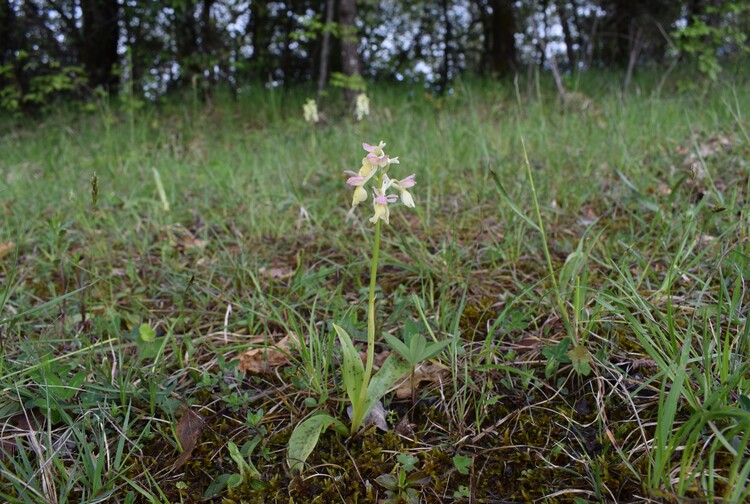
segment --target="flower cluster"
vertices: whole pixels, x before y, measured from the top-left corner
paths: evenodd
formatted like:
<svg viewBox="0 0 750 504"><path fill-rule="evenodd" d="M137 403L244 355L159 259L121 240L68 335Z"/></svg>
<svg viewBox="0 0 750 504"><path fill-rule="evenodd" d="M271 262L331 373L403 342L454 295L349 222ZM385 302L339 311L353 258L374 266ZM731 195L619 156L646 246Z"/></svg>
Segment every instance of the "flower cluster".
<svg viewBox="0 0 750 504"><path fill-rule="evenodd" d="M366 94L362 93L357 96L356 100L355 111L355 116L358 121L362 121L365 116L369 116L370 112L370 102L369 98Z"/></svg>
<svg viewBox="0 0 750 504"><path fill-rule="evenodd" d="M409 189L413 187L416 183L414 174L400 180L390 178L387 174L390 165L399 163L398 157L389 157L383 150L386 144L382 141L376 146L365 143L361 144L368 154L362 159L362 165L358 172L348 170L343 173L350 175L347 181L348 185L355 187L352 202L352 208L366 200L368 196L365 185L380 172L380 176L373 189L373 195L374 215L369 219L372 224L382 220L389 224L389 210L388 205L397 201L399 196L387 193L388 189L395 188L400 192L401 201L408 207L414 208L415 204Z"/></svg>
<svg viewBox="0 0 750 504"><path fill-rule="evenodd" d="M315 123L319 122L319 116L316 102L312 99L308 99L303 106L303 115L306 122L310 122Z"/></svg>

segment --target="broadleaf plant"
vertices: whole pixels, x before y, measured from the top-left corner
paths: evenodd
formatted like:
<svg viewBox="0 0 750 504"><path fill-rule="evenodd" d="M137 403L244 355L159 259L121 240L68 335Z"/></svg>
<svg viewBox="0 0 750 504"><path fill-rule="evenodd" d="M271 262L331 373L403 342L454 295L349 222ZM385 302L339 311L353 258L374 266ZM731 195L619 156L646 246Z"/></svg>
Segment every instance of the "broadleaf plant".
<svg viewBox="0 0 750 504"><path fill-rule="evenodd" d="M424 335L413 329L404 331L404 339L403 341L392 335L387 333L383 335L389 346L395 351L408 363L410 375L411 403L413 407L416 402L415 371L417 366L424 361L433 358L439 354L453 340L433 341L428 342Z"/></svg>

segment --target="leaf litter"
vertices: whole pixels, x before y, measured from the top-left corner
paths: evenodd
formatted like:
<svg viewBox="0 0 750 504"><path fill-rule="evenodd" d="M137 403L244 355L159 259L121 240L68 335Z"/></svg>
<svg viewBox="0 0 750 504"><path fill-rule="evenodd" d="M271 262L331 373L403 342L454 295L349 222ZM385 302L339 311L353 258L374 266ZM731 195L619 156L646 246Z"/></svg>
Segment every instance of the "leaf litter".
<svg viewBox="0 0 750 504"><path fill-rule="evenodd" d="M250 349L241 354L238 358L240 361L237 369L242 372L249 372L259 374L272 372L272 370L289 362L292 350L301 344L300 339L295 332L290 332L277 343L271 346ZM263 340L267 341L270 339L264 336Z"/></svg>
<svg viewBox="0 0 750 504"><path fill-rule="evenodd" d="M184 465L189 459L197 444L197 442L204 430L205 426L205 422L202 416L190 408L186 408L176 427L176 432L179 443L183 451L174 462L173 469L178 469Z"/></svg>

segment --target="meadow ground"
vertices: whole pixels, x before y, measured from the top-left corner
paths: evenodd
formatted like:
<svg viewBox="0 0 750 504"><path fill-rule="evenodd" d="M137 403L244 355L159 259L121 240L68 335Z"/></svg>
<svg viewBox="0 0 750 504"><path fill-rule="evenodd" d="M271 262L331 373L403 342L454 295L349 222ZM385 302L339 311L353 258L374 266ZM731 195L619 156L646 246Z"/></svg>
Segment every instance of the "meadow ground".
<svg viewBox="0 0 750 504"><path fill-rule="evenodd" d="M457 83L452 94L437 98L418 87L372 87L370 118L356 123L333 95L319 103L327 121L314 127L301 119L306 92L255 88L233 100L219 93L209 106L187 96L155 105L127 99L117 105L97 101L87 113L58 112L39 120L3 120L0 129L0 337L1 499L10 502L390 502L543 502L744 501L750 494L750 325L748 321L750 85L743 79L708 86L683 78L640 78L623 97L613 77L591 75L567 83L580 94L565 108L558 103L550 83ZM331 323L345 327L364 351L372 228L369 203L349 214L351 195L343 170L360 168L361 143L385 140L400 175L416 174L415 210L395 205L383 230L378 281L376 364L390 351L380 334L451 341L438 355L416 366L414 378L383 397L388 432L372 426L350 437L326 430L299 474L285 460L291 430L308 416L324 411L345 421L347 401L341 382L341 352Z"/></svg>

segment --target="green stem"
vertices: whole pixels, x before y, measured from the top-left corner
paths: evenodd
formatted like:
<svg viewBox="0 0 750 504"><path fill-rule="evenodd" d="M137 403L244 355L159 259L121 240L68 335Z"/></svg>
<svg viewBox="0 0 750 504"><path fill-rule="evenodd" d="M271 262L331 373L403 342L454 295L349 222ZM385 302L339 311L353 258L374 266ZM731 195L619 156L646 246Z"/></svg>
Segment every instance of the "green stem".
<svg viewBox="0 0 750 504"><path fill-rule="evenodd" d="M525 161L536 215L547 265L558 306L566 327L571 335L574 343L577 347L578 343L577 335L572 330L569 317L563 300L559 288L552 263L544 227L537 195L532 174L524 140L521 138Z"/></svg>
<svg viewBox="0 0 750 504"><path fill-rule="evenodd" d="M361 388L357 404L352 404L352 414L351 433L354 434L358 431L366 415L365 406L367 399L367 392L371 378L374 359L375 343L375 291L377 284L377 274L380 244L381 240L381 221L380 219L375 222L375 232L371 265L370 279L368 301L368 320L367 349L365 369ZM379 176L377 187L382 187L384 173Z"/></svg>
<svg viewBox="0 0 750 504"><path fill-rule="evenodd" d="M365 370L358 405L353 405L352 428L352 433L356 432L359 428L363 420L366 413L364 409L374 361L375 335L375 290L377 283L377 270L379 254L381 229L381 223L379 219L375 225L375 234L371 264L370 280L368 302L368 327L367 350Z"/></svg>
<svg viewBox="0 0 750 504"><path fill-rule="evenodd" d="M381 222L379 219L375 225L375 234L371 266L368 305L368 346L365 373L365 383L369 384L369 380L372 370L374 358L375 332L375 291L377 283L377 271L379 255L381 228Z"/></svg>

